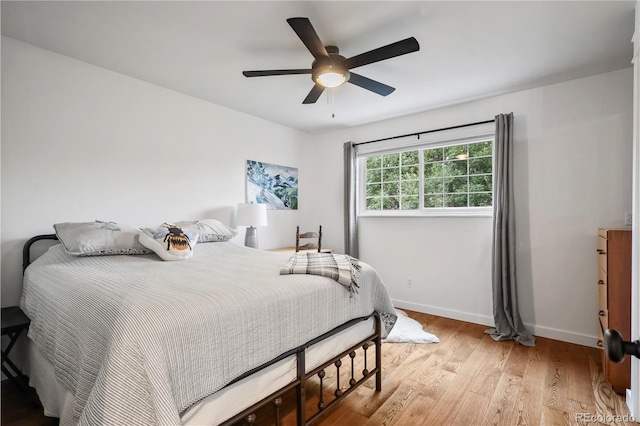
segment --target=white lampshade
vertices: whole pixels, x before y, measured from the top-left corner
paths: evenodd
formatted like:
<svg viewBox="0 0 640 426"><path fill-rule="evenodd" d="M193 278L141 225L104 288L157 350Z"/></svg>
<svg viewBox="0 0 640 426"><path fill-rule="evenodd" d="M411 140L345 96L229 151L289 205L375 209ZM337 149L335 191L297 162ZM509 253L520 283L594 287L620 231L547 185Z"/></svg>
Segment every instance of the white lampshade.
<svg viewBox="0 0 640 426"><path fill-rule="evenodd" d="M267 226L267 210L265 204L253 204L241 203L237 205L236 221L236 225L241 226Z"/></svg>

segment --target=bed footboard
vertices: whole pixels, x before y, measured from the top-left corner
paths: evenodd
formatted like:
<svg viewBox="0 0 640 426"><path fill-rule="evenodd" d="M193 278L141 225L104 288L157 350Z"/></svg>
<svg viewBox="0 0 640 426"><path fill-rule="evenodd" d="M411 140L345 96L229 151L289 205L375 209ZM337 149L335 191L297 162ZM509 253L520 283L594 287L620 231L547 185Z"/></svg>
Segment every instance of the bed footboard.
<svg viewBox="0 0 640 426"><path fill-rule="evenodd" d="M373 376L376 375L375 390L380 392L382 388L381 323L378 313L372 313L375 320L375 330L372 335L334 357L324 362L319 366L305 374L305 352L308 347L345 329L357 322L365 320L369 317L350 321L318 338L304 345L296 350L297 368L297 376L296 380L221 424L225 426L237 425L268 424L280 425L282 420L281 407L283 403L283 395L295 388L296 422L298 426L313 424L340 401ZM307 417L308 400L317 401L314 413ZM347 383L341 382L341 374L343 375L347 371ZM312 388L313 394L307 397L307 387ZM375 355L375 363L371 369L371 355ZM272 410L265 410L268 405L272 405ZM309 387L308 382L312 383Z"/></svg>

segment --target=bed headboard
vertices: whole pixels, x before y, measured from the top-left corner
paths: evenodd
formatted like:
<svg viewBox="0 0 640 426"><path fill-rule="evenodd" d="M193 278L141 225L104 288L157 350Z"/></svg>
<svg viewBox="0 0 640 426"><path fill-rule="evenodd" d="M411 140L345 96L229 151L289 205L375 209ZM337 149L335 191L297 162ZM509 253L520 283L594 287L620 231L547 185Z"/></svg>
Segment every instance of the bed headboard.
<svg viewBox="0 0 640 426"><path fill-rule="evenodd" d="M31 238L27 240L23 247L23 273L31 262L31 246L36 242L42 240L59 240L55 234L47 234L45 235L38 235Z"/></svg>

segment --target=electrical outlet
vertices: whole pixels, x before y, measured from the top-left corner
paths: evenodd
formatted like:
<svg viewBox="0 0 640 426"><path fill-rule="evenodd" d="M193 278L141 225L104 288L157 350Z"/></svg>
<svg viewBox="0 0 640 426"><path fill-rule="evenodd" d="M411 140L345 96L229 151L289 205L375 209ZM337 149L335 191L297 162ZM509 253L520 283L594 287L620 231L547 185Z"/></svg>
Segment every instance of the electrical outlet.
<svg viewBox="0 0 640 426"><path fill-rule="evenodd" d="M632 216L632 212L628 211L626 211L624 217L624 224L629 226L632 225L633 218Z"/></svg>
<svg viewBox="0 0 640 426"><path fill-rule="evenodd" d="M410 288L414 287L413 286L413 282L411 277L408 277L407 280L407 286Z"/></svg>

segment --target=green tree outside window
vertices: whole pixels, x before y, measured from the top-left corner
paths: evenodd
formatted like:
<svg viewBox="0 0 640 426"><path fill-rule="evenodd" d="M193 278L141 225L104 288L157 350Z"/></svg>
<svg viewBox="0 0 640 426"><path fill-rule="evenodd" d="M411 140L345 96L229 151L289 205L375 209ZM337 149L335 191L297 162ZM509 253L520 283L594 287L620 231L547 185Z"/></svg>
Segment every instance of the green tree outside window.
<svg viewBox="0 0 640 426"><path fill-rule="evenodd" d="M365 164L364 183L366 210L408 210L481 207L491 207L493 191L492 169L493 141L483 141L435 148L427 148L379 155L366 158Z"/></svg>

